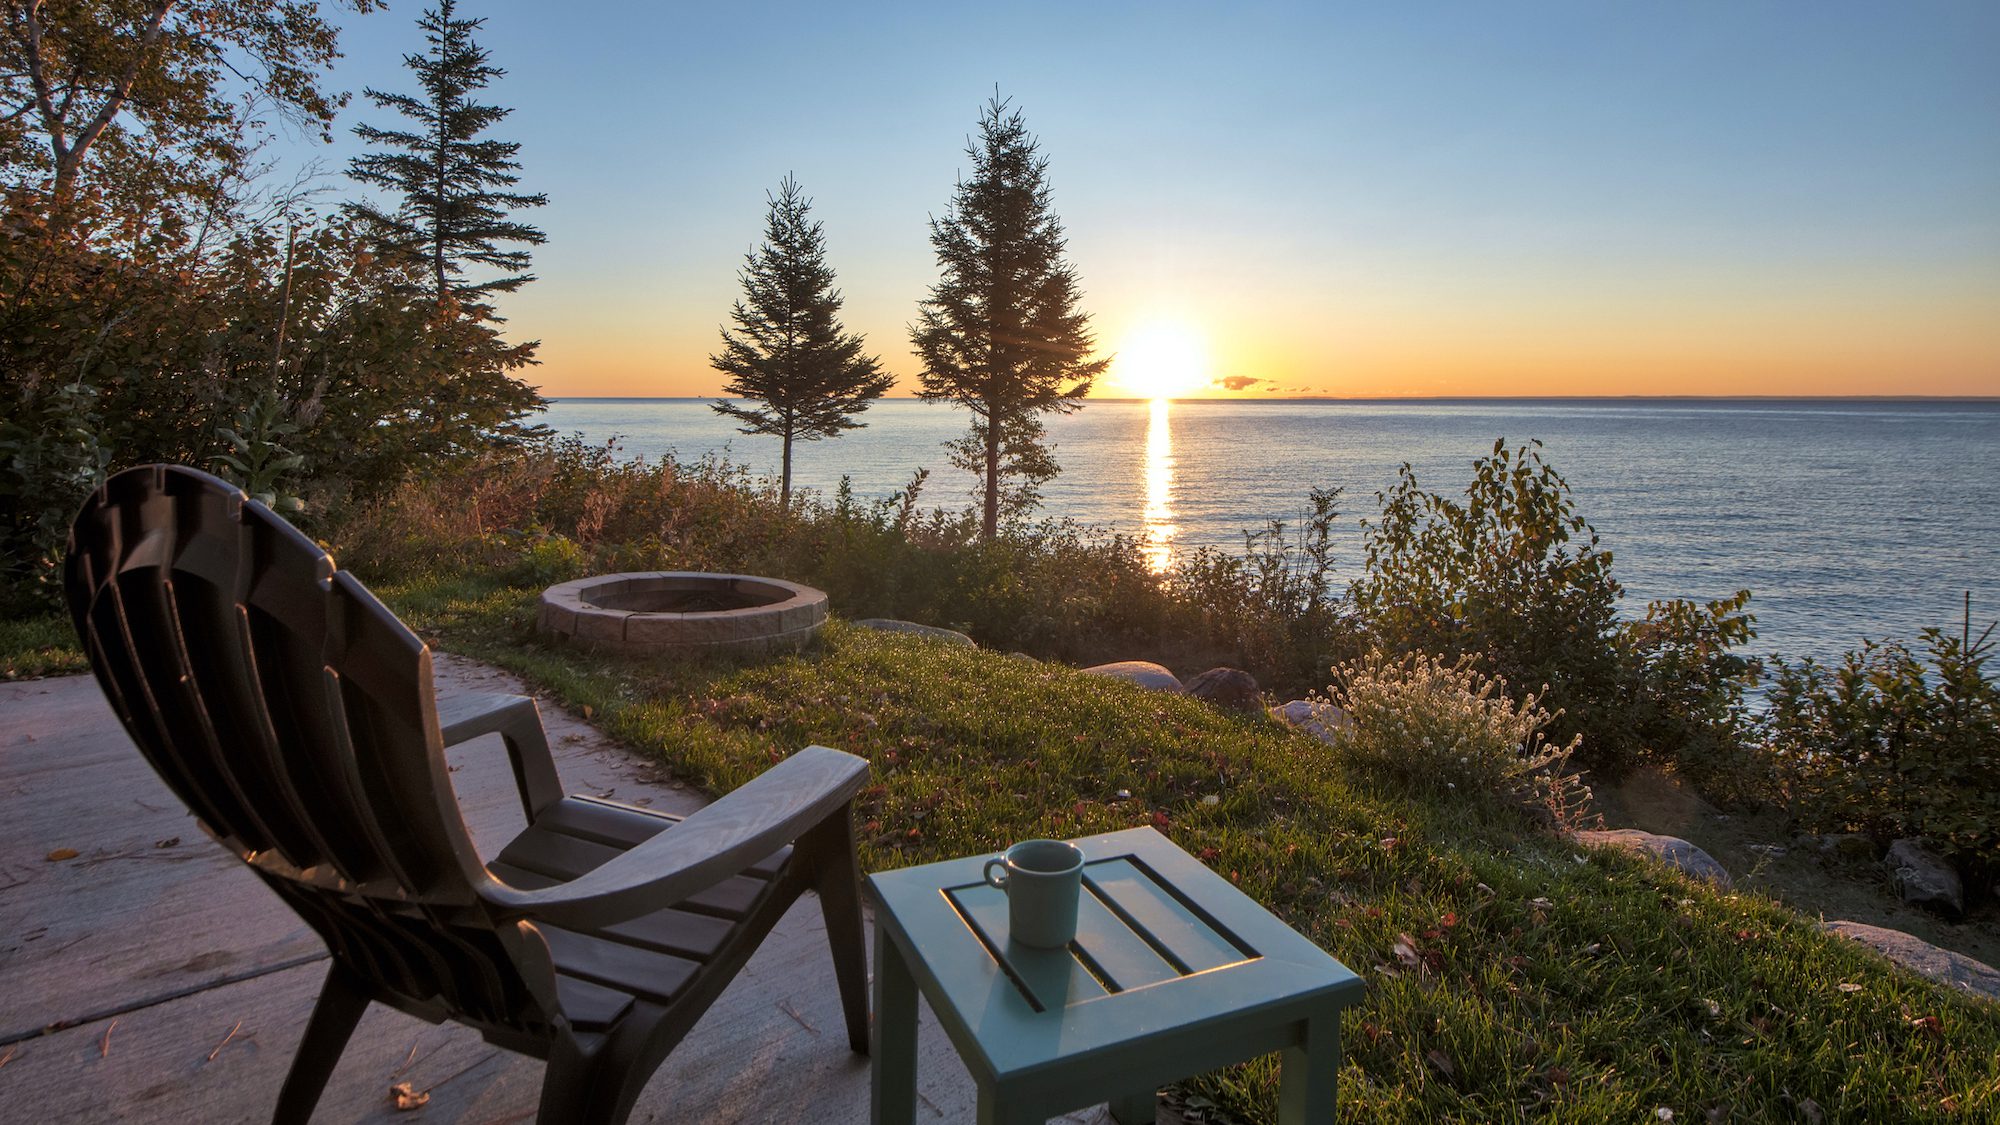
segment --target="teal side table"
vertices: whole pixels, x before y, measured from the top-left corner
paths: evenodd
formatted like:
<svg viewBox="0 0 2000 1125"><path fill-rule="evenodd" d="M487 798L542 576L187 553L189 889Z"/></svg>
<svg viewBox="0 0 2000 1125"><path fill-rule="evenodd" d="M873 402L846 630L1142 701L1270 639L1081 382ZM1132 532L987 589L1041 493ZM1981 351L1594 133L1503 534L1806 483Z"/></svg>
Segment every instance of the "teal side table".
<svg viewBox="0 0 2000 1125"><path fill-rule="evenodd" d="M1025 1125L1108 1099L1122 1125L1152 1122L1157 1086L1273 1051L1281 1051L1280 1122L1284 1125L1325 1125L1334 1121L1341 1011L1359 1001L1364 986L1355 974L1157 832L1144 827L1077 840L1086 860L1077 939L1065 950L1044 950L1010 942L1004 894L983 882L984 855L875 874L867 880L876 904L872 1101L874 1125L911 1125L914 1121L918 990L922 991L976 1082L981 1125Z"/></svg>

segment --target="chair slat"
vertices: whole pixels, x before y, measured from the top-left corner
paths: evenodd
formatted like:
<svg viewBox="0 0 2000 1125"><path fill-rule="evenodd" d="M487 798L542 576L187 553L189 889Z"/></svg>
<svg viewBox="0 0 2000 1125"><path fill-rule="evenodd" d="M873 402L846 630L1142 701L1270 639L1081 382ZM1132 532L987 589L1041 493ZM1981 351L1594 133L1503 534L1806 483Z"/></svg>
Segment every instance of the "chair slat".
<svg viewBox="0 0 2000 1125"><path fill-rule="evenodd" d="M541 930L559 971L665 1003L669 1001L701 967L699 963L641 947L544 925Z"/></svg>

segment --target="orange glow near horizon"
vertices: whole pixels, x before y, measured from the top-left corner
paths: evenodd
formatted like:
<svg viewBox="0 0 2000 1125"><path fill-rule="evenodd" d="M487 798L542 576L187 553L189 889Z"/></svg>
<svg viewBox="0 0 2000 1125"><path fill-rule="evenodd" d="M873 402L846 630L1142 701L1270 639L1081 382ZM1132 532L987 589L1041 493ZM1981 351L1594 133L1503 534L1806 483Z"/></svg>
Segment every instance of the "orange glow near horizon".
<svg viewBox="0 0 2000 1125"><path fill-rule="evenodd" d="M1593 295L1576 289L1491 295L1469 287L1420 301L1412 294L1295 295L1273 305L1225 291L1206 303L1150 300L1137 314L1109 304L1095 318L1112 367L1092 391L1099 398L1212 398L1626 396L1992 396L2000 393L2000 335L1990 331L1991 309L1967 294L1906 289L1892 293L1829 289L1757 294L1712 287L1703 300L1656 301L1650 292ZM559 299L529 292L511 312L510 335L542 339L541 364L523 373L552 397L700 397L718 394L722 378L706 363L717 329L692 309L662 317L658 305L591 304ZM851 319L898 381L892 395L914 395L917 383L896 306L859 306Z"/></svg>

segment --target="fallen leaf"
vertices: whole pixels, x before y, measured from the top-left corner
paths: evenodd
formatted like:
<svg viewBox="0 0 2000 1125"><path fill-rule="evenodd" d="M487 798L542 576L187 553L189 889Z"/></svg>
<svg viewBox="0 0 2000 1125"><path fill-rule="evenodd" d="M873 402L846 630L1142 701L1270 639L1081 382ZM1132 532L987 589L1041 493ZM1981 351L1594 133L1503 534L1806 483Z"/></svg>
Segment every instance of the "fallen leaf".
<svg viewBox="0 0 2000 1125"><path fill-rule="evenodd" d="M422 1107L431 1099L429 1090L418 1092L413 1090L412 1083L402 1081L391 1086L390 1091L396 1110L407 1111Z"/></svg>
<svg viewBox="0 0 2000 1125"><path fill-rule="evenodd" d="M1455 1068L1448 1056L1438 1049L1431 1049L1426 1052L1426 1057L1446 1078L1455 1077Z"/></svg>
<svg viewBox="0 0 2000 1125"><path fill-rule="evenodd" d="M1392 946L1392 951L1398 960L1407 968L1416 969L1421 967L1421 958L1415 948L1414 939L1407 933L1399 934L1398 939Z"/></svg>
<svg viewBox="0 0 2000 1125"><path fill-rule="evenodd" d="M64 847L55 849L46 854L46 860L50 862L60 862L75 858L80 854L76 849Z"/></svg>
<svg viewBox="0 0 2000 1125"><path fill-rule="evenodd" d="M586 704L581 707L582 716L585 720L589 720L594 717L595 711L594 706Z"/></svg>
<svg viewBox="0 0 2000 1125"><path fill-rule="evenodd" d="M1839 991L1846 993L1855 993L1861 991L1862 987L1859 983L1843 982L1837 985Z"/></svg>
<svg viewBox="0 0 2000 1125"><path fill-rule="evenodd" d="M157 849L165 849L177 846L181 843L181 837L175 836L160 840L155 842L154 847Z"/></svg>

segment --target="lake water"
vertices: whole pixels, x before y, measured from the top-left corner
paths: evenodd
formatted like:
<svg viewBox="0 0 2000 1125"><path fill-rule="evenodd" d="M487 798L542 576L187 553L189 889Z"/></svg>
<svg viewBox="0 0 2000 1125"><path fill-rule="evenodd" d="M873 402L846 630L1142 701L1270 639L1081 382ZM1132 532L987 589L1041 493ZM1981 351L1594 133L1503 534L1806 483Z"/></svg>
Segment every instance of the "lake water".
<svg viewBox="0 0 2000 1125"><path fill-rule="evenodd" d="M1925 626L1959 626L1965 590L1972 591L1975 624L2000 616L2000 401L1919 402L1648 400L1429 401L1417 402L1092 402L1076 414L1048 420L1062 474L1044 488L1045 514L1140 535L1163 560L1201 544L1241 550L1243 531L1274 519L1297 521L1312 487L1341 486L1340 566L1352 578L1362 561L1356 516L1373 516L1376 492L1393 485L1399 463L1410 462L1426 489L1461 494L1474 461L1503 436L1512 444L1536 438L1615 558L1614 573L1627 589L1624 612L1637 615L1653 597L1713 598L1750 587L1760 634L1753 650L1830 659L1867 637L1911 639ZM864 499L897 492L919 466L932 469L924 506L970 504L971 479L950 469L942 445L966 431L966 412L913 400L887 400L863 415L869 426L795 451L795 485L831 492L844 474ZM544 422L598 441L619 435L625 455L694 458L713 451L758 473L776 471L776 439L737 434L729 422L695 399L566 399L553 403Z"/></svg>

